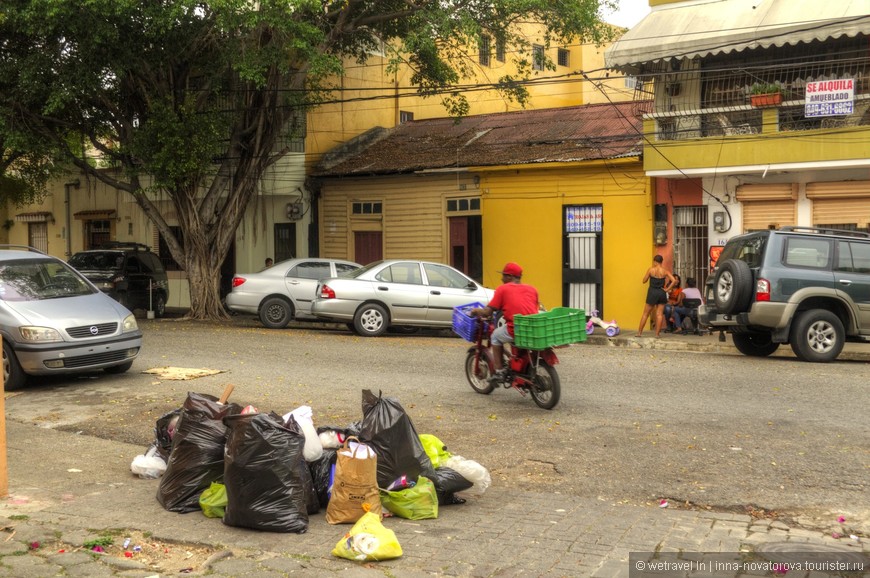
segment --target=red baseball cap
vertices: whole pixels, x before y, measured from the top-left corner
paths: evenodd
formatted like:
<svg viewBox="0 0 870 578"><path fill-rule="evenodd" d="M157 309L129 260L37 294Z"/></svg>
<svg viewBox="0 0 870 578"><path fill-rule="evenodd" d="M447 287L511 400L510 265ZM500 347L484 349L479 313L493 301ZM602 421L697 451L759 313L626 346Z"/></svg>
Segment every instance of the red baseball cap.
<svg viewBox="0 0 870 578"><path fill-rule="evenodd" d="M512 262L508 262L499 273L505 275L509 275L515 277L521 277L523 272L521 267L516 263Z"/></svg>

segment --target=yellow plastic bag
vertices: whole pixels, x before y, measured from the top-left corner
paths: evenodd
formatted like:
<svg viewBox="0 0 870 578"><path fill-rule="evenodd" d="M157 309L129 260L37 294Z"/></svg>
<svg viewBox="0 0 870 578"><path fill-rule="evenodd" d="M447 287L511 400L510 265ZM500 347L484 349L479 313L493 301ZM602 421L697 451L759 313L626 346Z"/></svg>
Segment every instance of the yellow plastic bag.
<svg viewBox="0 0 870 578"><path fill-rule="evenodd" d="M212 482L208 488L202 492L199 499L199 503L204 515L211 518L223 518L225 512L225 508L228 504L227 493L224 484Z"/></svg>
<svg viewBox="0 0 870 578"><path fill-rule="evenodd" d="M338 542L332 552L334 556L356 561L377 561L397 558L402 556L403 552L394 532L383 525L378 514L367 511Z"/></svg>
<svg viewBox="0 0 870 578"><path fill-rule="evenodd" d="M380 490L380 497L383 507L398 517L414 520L438 518L438 496L433 482L424 476L419 476L415 486L398 491Z"/></svg>
<svg viewBox="0 0 870 578"><path fill-rule="evenodd" d="M433 468L439 468L452 456L446 449L446 447L440 439L433 435L429 434L419 434L419 438L427 455L432 463Z"/></svg>

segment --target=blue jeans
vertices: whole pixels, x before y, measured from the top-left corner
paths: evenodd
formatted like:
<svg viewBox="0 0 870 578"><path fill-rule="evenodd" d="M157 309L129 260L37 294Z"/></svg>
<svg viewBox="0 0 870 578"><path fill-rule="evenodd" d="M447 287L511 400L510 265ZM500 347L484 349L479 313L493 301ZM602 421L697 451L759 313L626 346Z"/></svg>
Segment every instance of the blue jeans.
<svg viewBox="0 0 870 578"><path fill-rule="evenodd" d="M673 310L674 324L677 330L682 329L682 324L683 318L691 315L692 309L685 307L674 307Z"/></svg>
<svg viewBox="0 0 870 578"><path fill-rule="evenodd" d="M664 318L668 329L680 328L680 326L674 313L675 306L669 303L664 306ZM674 316L674 321L672 324L670 321L671 316Z"/></svg>

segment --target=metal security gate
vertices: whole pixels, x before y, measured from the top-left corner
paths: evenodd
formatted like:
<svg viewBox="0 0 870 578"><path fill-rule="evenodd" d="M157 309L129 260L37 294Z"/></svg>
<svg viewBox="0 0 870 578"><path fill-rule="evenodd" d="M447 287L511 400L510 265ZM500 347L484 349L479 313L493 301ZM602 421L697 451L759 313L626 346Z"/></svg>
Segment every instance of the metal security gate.
<svg viewBox="0 0 870 578"><path fill-rule="evenodd" d="M696 280L698 288L703 288L708 272L708 259L709 249L708 245L707 224L708 206L685 206L683 207L674 207L674 272L681 276L684 286L687 278L692 277Z"/></svg>
<svg viewBox="0 0 870 578"><path fill-rule="evenodd" d="M602 294L602 262L601 234L602 224L602 205L573 205L564 207L564 234L563 301L569 307L583 309L586 313L594 310L603 311Z"/></svg>

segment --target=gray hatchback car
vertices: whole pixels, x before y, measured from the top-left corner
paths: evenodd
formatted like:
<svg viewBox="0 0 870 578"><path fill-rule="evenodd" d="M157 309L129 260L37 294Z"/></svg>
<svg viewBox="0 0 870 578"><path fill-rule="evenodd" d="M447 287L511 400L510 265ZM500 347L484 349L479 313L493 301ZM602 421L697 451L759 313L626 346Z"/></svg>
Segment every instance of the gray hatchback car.
<svg viewBox="0 0 870 578"><path fill-rule="evenodd" d="M28 247L0 245L0 332L2 343L5 390L14 390L23 387L30 375L60 375L100 369L110 373L123 373L131 367L141 348L142 336L134 316L130 311L101 291L65 262Z"/></svg>

